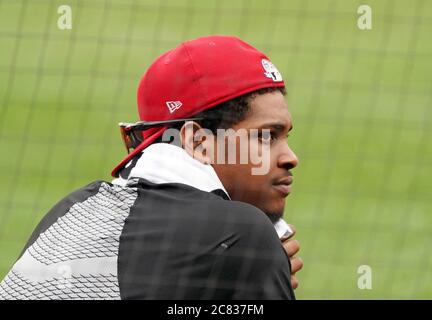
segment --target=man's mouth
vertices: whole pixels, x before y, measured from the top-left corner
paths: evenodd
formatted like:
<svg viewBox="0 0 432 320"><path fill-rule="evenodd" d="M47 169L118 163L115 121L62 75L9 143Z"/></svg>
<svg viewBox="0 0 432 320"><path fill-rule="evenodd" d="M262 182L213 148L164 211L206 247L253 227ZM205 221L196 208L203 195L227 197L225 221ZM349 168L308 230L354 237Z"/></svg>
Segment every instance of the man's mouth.
<svg viewBox="0 0 432 320"><path fill-rule="evenodd" d="M273 185L274 188L284 197L288 196L291 192L291 186L289 185L284 184L280 184L278 185Z"/></svg>
<svg viewBox="0 0 432 320"><path fill-rule="evenodd" d="M291 185L293 181L292 175L287 177L285 177L277 181L277 182L273 184L273 187L284 197L288 196L291 192Z"/></svg>

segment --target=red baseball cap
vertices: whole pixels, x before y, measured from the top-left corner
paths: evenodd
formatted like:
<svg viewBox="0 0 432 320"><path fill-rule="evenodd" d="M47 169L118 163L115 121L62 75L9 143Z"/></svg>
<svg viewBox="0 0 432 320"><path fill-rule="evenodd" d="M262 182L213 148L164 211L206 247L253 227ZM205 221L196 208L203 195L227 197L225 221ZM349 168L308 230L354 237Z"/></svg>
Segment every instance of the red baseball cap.
<svg viewBox="0 0 432 320"><path fill-rule="evenodd" d="M137 99L139 116L141 121L156 121L189 118L205 110L237 97L256 90L269 87L285 87L282 76L266 55L237 37L229 36L208 36L184 42L175 48L163 54L152 63L140 81L137 92ZM119 171L135 156L157 139L169 127L163 126L148 129L142 132L144 140L118 164L112 171L112 176L117 177Z"/></svg>

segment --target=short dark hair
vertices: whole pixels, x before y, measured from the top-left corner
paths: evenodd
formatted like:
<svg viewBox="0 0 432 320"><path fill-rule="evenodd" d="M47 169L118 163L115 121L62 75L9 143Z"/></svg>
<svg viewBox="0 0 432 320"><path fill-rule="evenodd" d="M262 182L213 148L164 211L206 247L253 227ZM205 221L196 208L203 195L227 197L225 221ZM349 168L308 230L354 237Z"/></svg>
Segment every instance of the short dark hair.
<svg viewBox="0 0 432 320"><path fill-rule="evenodd" d="M204 120L197 121L203 128L208 129L215 134L217 129L227 129L240 122L245 119L250 109L250 101L258 95L278 91L285 95L287 90L283 87L271 87L257 90L243 95L222 103L217 106L204 111L196 115L196 117L204 118Z"/></svg>
<svg viewBox="0 0 432 320"><path fill-rule="evenodd" d="M215 135L218 129L228 129L245 119L250 109L250 101L255 97L262 94L274 92L279 92L283 95L286 96L286 91L285 87L271 87L267 88L263 88L240 96L222 103L216 106L195 115L193 116L203 118L203 120L196 121L202 128L210 130ZM180 123L172 127L173 128L180 130L184 123ZM170 141L162 141L162 136L160 136L153 143L168 142Z"/></svg>

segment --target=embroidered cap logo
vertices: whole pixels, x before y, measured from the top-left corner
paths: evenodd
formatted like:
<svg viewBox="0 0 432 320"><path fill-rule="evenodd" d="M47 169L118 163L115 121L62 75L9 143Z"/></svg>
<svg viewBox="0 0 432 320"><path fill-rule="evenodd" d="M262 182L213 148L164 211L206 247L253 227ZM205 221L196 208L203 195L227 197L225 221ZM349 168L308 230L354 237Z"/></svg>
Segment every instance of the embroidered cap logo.
<svg viewBox="0 0 432 320"><path fill-rule="evenodd" d="M182 106L182 103L179 101L167 101L166 104L170 112L171 113L172 113L178 109Z"/></svg>
<svg viewBox="0 0 432 320"><path fill-rule="evenodd" d="M266 72L264 72L264 75L268 78L272 79L274 82L283 81L281 73L278 70L274 65L273 63L266 59L262 59L262 65Z"/></svg>

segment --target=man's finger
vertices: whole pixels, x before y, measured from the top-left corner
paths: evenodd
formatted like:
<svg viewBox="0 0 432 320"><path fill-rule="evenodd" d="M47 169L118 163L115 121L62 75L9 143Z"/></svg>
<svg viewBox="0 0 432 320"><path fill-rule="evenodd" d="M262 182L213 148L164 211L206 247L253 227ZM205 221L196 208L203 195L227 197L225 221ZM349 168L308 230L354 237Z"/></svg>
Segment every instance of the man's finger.
<svg viewBox="0 0 432 320"><path fill-rule="evenodd" d="M292 239L294 240L285 240L282 244L288 256L290 257L296 254L300 249L300 244L298 240Z"/></svg>
<svg viewBox="0 0 432 320"><path fill-rule="evenodd" d="M293 289L296 289L298 287L299 283L297 278L293 275L291 277L291 285Z"/></svg>
<svg viewBox="0 0 432 320"><path fill-rule="evenodd" d="M301 258L297 257L295 257L290 260L291 264L291 273L294 274L300 270L301 270L303 266L303 262Z"/></svg>

